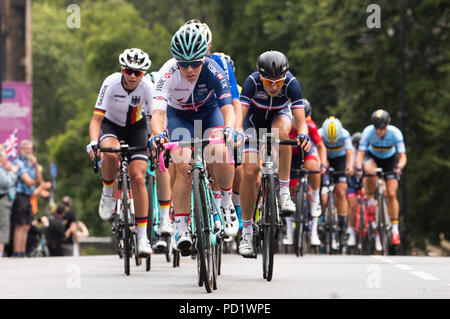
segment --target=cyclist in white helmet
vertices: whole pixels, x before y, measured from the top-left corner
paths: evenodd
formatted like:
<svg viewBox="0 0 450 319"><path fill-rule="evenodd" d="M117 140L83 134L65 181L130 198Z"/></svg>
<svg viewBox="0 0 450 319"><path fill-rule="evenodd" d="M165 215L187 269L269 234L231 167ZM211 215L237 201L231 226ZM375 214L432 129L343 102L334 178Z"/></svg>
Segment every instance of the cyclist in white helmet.
<svg viewBox="0 0 450 319"><path fill-rule="evenodd" d="M124 140L129 146L146 146L148 142L147 123L150 113L150 108L153 102L154 84L143 77L151 65L151 61L147 53L137 48L123 50L119 57L122 72L117 72L110 75L105 79L100 90L89 128L90 143L87 145L86 149L92 159L94 159L93 147L112 148L120 147L119 141ZM145 184L145 175L147 168L148 158L147 151L133 153L130 159L129 170L134 200L136 219L138 225L137 230L138 241L137 245L139 255L143 256L151 254L151 248L147 238L148 195ZM118 153L103 153L101 172L103 183L102 195L99 207L99 214L102 219L107 220L111 218L116 201L113 195L113 186L117 171Z"/></svg>
<svg viewBox="0 0 450 319"><path fill-rule="evenodd" d="M346 175L354 175L354 163L353 148L351 138L349 132L343 128L342 123L335 116L331 116L325 120L319 132L327 149L327 167L333 167L338 172L342 172L333 176L336 187L335 186L336 206L339 217L340 238L332 238L332 248L336 250L340 245L344 245L344 240L347 232L348 222L348 212L349 210L347 196L347 179Z"/></svg>

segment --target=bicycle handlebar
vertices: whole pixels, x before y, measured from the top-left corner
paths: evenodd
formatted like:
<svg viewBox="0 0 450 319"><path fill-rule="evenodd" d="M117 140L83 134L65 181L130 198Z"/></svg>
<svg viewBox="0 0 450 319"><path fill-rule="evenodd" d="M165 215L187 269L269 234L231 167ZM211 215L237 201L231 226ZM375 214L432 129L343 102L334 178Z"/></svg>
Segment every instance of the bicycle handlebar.
<svg viewBox="0 0 450 319"><path fill-rule="evenodd" d="M109 148L93 147L94 157L94 166L93 168L95 173L98 173L98 158L97 151L103 152L114 153L129 153L135 151L140 151L147 150L147 146L131 146L131 147L127 144L121 144L120 147L116 148Z"/></svg>

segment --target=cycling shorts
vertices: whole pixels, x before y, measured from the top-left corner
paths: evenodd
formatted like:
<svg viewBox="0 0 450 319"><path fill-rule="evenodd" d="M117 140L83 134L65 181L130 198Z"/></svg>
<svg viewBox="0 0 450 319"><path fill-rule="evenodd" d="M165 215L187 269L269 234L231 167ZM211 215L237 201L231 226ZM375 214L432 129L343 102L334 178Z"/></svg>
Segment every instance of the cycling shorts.
<svg viewBox="0 0 450 319"><path fill-rule="evenodd" d="M334 158L330 158L328 159L330 166L331 167L335 169L335 171L345 171L346 165L346 155ZM333 176L335 184L340 182L343 183L347 183L347 178L344 172L339 174L334 174Z"/></svg>
<svg viewBox="0 0 450 319"><path fill-rule="evenodd" d="M147 124L145 120L141 120L134 125L122 127L117 125L110 121L106 118L104 118L101 127L99 142L108 137L112 137L120 141L124 141L126 143L131 147L138 147L147 146L148 140ZM148 161L148 154L146 149L142 151L132 152L131 157L129 161L138 160Z"/></svg>
<svg viewBox="0 0 450 319"><path fill-rule="evenodd" d="M184 140L189 140L194 137L203 138L207 138L212 129L216 127L224 127L224 121L222 113L218 107L215 107L201 112L183 111L174 108L168 105L167 108L167 119L170 141L172 142Z"/></svg>
<svg viewBox="0 0 450 319"><path fill-rule="evenodd" d="M248 144L244 145L244 152L250 152L248 151L259 152L259 143L255 143L255 139L261 139L260 133L267 132L268 127L271 126L274 120L281 116L286 116L292 122L292 114L288 105L282 109L275 111L269 111L265 114L268 116L262 116L255 113L251 113L251 108L244 121L244 131L249 140L254 140Z"/></svg>
<svg viewBox="0 0 450 319"><path fill-rule="evenodd" d="M365 161L371 160L374 161L377 166L377 167L382 168L384 172L388 172L388 174L384 176L385 180L392 179L396 178L396 174L393 171L397 163L396 155L395 154L392 156L388 158L384 159L379 158L374 155L369 151L366 154Z"/></svg>

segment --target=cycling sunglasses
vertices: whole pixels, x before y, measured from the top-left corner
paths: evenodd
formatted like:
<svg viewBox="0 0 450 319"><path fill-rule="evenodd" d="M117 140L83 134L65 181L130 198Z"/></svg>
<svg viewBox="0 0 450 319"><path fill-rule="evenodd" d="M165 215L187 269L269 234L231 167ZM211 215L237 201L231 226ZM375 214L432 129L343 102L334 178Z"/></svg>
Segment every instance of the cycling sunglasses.
<svg viewBox="0 0 450 319"><path fill-rule="evenodd" d="M124 68L124 72L128 75L132 75L134 73L135 76L138 77L143 76L144 72L143 71L135 70L127 68Z"/></svg>
<svg viewBox="0 0 450 319"><path fill-rule="evenodd" d="M277 86L282 86L286 78L286 76L285 76L281 79L277 80L273 80L267 79L261 76L263 84L270 87L271 85L272 87L274 83Z"/></svg>
<svg viewBox="0 0 450 319"><path fill-rule="evenodd" d="M177 61L178 65L183 68L188 68L190 65L192 68L196 68L202 65L204 61L202 58L201 60L183 61Z"/></svg>

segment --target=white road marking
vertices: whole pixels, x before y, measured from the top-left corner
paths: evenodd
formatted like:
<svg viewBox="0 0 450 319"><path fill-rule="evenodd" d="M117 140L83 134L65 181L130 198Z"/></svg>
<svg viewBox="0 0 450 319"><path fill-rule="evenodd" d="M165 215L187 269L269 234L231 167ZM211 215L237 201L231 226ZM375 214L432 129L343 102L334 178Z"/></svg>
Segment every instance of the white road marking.
<svg viewBox="0 0 450 319"><path fill-rule="evenodd" d="M411 271L411 274L413 274L417 276L422 279L427 280L438 280L437 278L427 273L419 271Z"/></svg>
<svg viewBox="0 0 450 319"><path fill-rule="evenodd" d="M411 266L403 264L395 264L394 266L399 269L404 270L413 270L413 268Z"/></svg>

